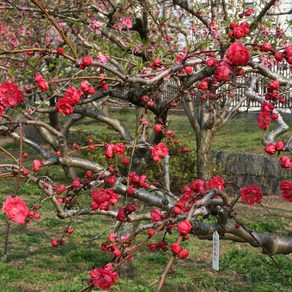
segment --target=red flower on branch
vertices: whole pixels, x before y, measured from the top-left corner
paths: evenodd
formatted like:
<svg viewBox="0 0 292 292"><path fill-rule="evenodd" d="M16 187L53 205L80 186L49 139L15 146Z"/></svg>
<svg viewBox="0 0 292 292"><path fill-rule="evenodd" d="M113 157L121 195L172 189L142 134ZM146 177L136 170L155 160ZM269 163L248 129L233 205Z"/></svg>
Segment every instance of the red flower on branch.
<svg viewBox="0 0 292 292"><path fill-rule="evenodd" d="M91 208L94 210L98 209L108 211L110 207L110 205L114 205L117 203L120 196L118 194L114 193L113 189L100 189L96 190L93 190L92 193L92 197L93 201L91 204Z"/></svg>
<svg viewBox="0 0 292 292"><path fill-rule="evenodd" d="M37 84L37 85L42 92L46 91L47 89L48 91L49 85L47 81L46 81L40 73L37 73L35 77L35 81Z"/></svg>
<svg viewBox="0 0 292 292"><path fill-rule="evenodd" d="M215 67L217 65L217 61L216 58L212 57L206 60L206 65L209 67Z"/></svg>
<svg viewBox="0 0 292 292"><path fill-rule="evenodd" d="M148 249L153 252L157 252L156 251L158 247L155 243L152 243L148 245Z"/></svg>
<svg viewBox="0 0 292 292"><path fill-rule="evenodd" d="M203 90L207 90L208 88L208 82L207 81L204 81L200 82L200 84L198 86L199 89Z"/></svg>
<svg viewBox="0 0 292 292"><path fill-rule="evenodd" d="M194 191L196 193L203 194L205 192L206 188L206 182L204 180L200 179L195 179L195 180L191 182L189 186L193 192Z"/></svg>
<svg viewBox="0 0 292 292"><path fill-rule="evenodd" d="M127 216L126 210L125 207L120 207L117 214L116 219L121 222L125 221L125 220Z"/></svg>
<svg viewBox="0 0 292 292"><path fill-rule="evenodd" d="M189 253L187 249L181 249L178 254L178 255L180 259L184 259L188 257Z"/></svg>
<svg viewBox="0 0 292 292"><path fill-rule="evenodd" d="M177 228L180 233L186 235L184 234L188 234L191 231L192 227L191 223L188 221L184 220L180 222L179 223Z"/></svg>
<svg viewBox="0 0 292 292"><path fill-rule="evenodd" d="M80 99L81 91L76 89L74 86L69 86L65 93L63 97L64 98L67 100L67 104L68 103L72 106L76 105L79 101Z"/></svg>
<svg viewBox="0 0 292 292"><path fill-rule="evenodd" d="M261 203L262 195L262 189L254 185L250 185L250 186L245 187L240 190L241 198L243 201L250 205L254 205L256 203L260 204Z"/></svg>
<svg viewBox="0 0 292 292"><path fill-rule="evenodd" d="M56 109L63 115L71 115L73 112L73 108L68 99L64 98L60 98L57 102L56 105Z"/></svg>
<svg viewBox="0 0 292 292"><path fill-rule="evenodd" d="M159 145L152 146L152 156L154 161L158 161L161 157L165 157L168 153L169 152L167 147L162 143L157 144Z"/></svg>
<svg viewBox="0 0 292 292"><path fill-rule="evenodd" d="M33 171L35 172L39 171L41 166L41 162L38 160L34 160L33 163Z"/></svg>
<svg viewBox="0 0 292 292"><path fill-rule="evenodd" d="M265 150L268 154L272 155L276 153L276 147L274 143L270 143L265 146Z"/></svg>
<svg viewBox="0 0 292 292"><path fill-rule="evenodd" d="M172 253L173 251L176 255L177 254L179 253L181 249L179 244L177 243L172 243L171 246Z"/></svg>
<svg viewBox="0 0 292 292"><path fill-rule="evenodd" d="M88 56L84 56L82 59L82 64L85 66L90 66L92 63L92 58Z"/></svg>
<svg viewBox="0 0 292 292"><path fill-rule="evenodd" d="M207 189L211 189L216 188L223 191L224 189L224 180L223 178L219 176L214 176L216 177L210 178L212 179L208 182Z"/></svg>
<svg viewBox="0 0 292 292"><path fill-rule="evenodd" d="M281 156L279 160L280 164L281 167L284 168L290 168L292 166L292 162L290 158L287 156L283 156L285 155Z"/></svg>
<svg viewBox="0 0 292 292"><path fill-rule="evenodd" d="M10 82L3 82L0 86L0 103L5 107L13 107L17 104L21 103L23 100L23 94L22 92L14 83Z"/></svg>
<svg viewBox="0 0 292 292"><path fill-rule="evenodd" d="M285 144L283 140L279 140L276 144L275 147L277 151L281 151L285 148Z"/></svg>
<svg viewBox="0 0 292 292"><path fill-rule="evenodd" d="M270 112L263 111L265 112L260 112L257 119L258 121L258 127L264 130L267 130L269 128L271 121Z"/></svg>
<svg viewBox="0 0 292 292"><path fill-rule="evenodd" d="M105 153L106 159L111 159L114 154L118 155L119 156L123 156L125 151L125 147L123 143L118 143L116 144L106 144L106 148Z"/></svg>
<svg viewBox="0 0 292 292"><path fill-rule="evenodd" d="M123 156L125 151L125 147L123 143L117 143L116 145L115 143L113 150L114 154L118 155L119 156Z"/></svg>
<svg viewBox="0 0 292 292"><path fill-rule="evenodd" d="M271 44L269 43L264 43L261 47L261 51L265 52L269 52L272 48Z"/></svg>
<svg viewBox="0 0 292 292"><path fill-rule="evenodd" d="M241 44L243 43L238 42L234 42L236 43L231 44L227 51L226 52L228 58L233 65L238 66L246 66L248 63L250 58L250 54L248 49Z"/></svg>
<svg viewBox="0 0 292 292"><path fill-rule="evenodd" d="M110 263L103 268L97 268L93 269L90 273L90 277L91 275L93 285L102 289L103 290L109 290L112 285L116 285L117 284L116 281L118 280L119 276L117 272L112 272L112 264Z"/></svg>
<svg viewBox="0 0 292 292"><path fill-rule="evenodd" d="M283 181L280 183L280 187L279 187L282 192L281 195L281 197L289 202L292 202L292 183L287 181Z"/></svg>
<svg viewBox="0 0 292 292"><path fill-rule="evenodd" d="M219 81L228 81L230 78L230 74L231 76L232 72L228 63L224 62L221 62L217 68L214 73L214 78L218 80Z"/></svg>
<svg viewBox="0 0 292 292"><path fill-rule="evenodd" d="M8 197L4 202L2 206L2 211L6 213L10 220L17 223L24 224L29 212L28 208L23 200L19 198Z"/></svg>
<svg viewBox="0 0 292 292"><path fill-rule="evenodd" d="M157 222L161 221L162 217L162 213L159 209L155 209L151 211L150 214L152 222Z"/></svg>
<svg viewBox="0 0 292 292"><path fill-rule="evenodd" d="M285 48L284 54L283 52L284 57L289 64L292 64L292 45L288 46Z"/></svg>

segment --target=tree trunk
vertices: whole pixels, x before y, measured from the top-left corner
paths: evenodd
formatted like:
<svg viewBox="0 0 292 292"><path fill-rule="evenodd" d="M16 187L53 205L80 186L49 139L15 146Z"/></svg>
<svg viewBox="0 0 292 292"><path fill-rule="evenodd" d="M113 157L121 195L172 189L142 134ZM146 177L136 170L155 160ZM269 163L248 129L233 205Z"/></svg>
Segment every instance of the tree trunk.
<svg viewBox="0 0 292 292"><path fill-rule="evenodd" d="M61 127L60 126L59 116L58 112L50 112L49 115L50 125L54 128L59 131ZM50 101L50 106L55 107L55 105L56 103L54 98L51 98Z"/></svg>
<svg viewBox="0 0 292 292"><path fill-rule="evenodd" d="M197 151L196 149L197 159L197 177L198 177L205 180L209 180L212 176L212 146L214 138L214 133L212 130L208 129L201 129L199 133L196 133L196 143Z"/></svg>

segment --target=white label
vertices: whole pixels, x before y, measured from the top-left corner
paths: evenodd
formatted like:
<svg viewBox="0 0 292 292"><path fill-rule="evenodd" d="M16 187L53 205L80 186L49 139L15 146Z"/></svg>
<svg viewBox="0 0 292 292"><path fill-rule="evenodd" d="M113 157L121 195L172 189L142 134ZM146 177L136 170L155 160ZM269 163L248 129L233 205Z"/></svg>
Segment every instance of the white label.
<svg viewBox="0 0 292 292"><path fill-rule="evenodd" d="M213 246L212 263L212 268L217 271L219 271L219 235L217 231L216 230L213 234Z"/></svg>

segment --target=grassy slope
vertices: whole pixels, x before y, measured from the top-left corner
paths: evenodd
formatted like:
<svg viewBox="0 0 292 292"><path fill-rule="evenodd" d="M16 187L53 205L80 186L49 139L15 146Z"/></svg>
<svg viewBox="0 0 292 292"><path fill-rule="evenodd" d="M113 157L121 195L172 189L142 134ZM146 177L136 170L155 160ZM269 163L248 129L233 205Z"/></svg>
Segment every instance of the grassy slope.
<svg viewBox="0 0 292 292"><path fill-rule="evenodd" d="M45 204L41 212L43 217L38 221L33 221L25 227L13 223L11 231L8 250L8 256L6 262L0 264L0 283L1 291L40 291L79 291L86 286L85 282L88 277L88 271L96 266L102 266L111 258L100 250L96 241L89 249L88 244L89 240L111 223L102 217L78 218L73 225L75 230L71 236L66 238L67 245L56 248L50 247L50 239L59 237L66 226L66 222L60 220L51 212L49 204ZM288 256L274 256L285 275L282 275L267 256L262 255L260 251L244 244L220 241L220 271L216 272L211 269L211 242L193 238L187 241L182 245L190 250L190 257L185 260L179 260L175 262L176 273L170 274L166 281L163 291L289 291L289 287L292 283L291 275L292 263ZM271 208L272 216L259 207L251 208L241 203L237 207L240 219L255 230L274 232L281 230L279 234L284 236L291 235L291 206L276 198L264 199L264 205ZM170 253L157 252L153 253L147 252L147 248L143 247L135 256L133 262L135 274L133 278L122 277L119 281L119 286L112 289L112 291L154 291L160 274L167 262ZM4 239L5 225L5 215L1 214L0 236ZM163 234L159 234L151 241L156 242L162 238ZM147 234L145 233L137 239L138 243ZM175 237L169 237L169 244L173 241ZM99 242L106 240L104 235ZM253 219L256 211L257 219ZM32 201L36 194L30 197Z"/></svg>
<svg viewBox="0 0 292 292"><path fill-rule="evenodd" d="M8 254L6 262L0 262L0 291L79 291L86 286L86 280L89 275L89 270L96 266L103 266L110 258L100 250L96 241L89 249L88 241L111 224L111 220L95 216L77 218L73 225L75 231L71 236L66 238L67 245L55 249L50 246L51 238L59 238L69 221L58 219L53 212L49 202L45 202L41 210L42 218L38 221L33 221L25 227L13 223L9 239ZM292 269L292 260L287 256L276 256L275 258L284 272L283 276L267 256L262 255L260 251L244 244L221 241L220 271L216 272L211 269L211 242L193 239L184 242L183 246L189 249L191 254L189 258L175 262L176 272L168 276L163 291L290 291L292 284L292 279L288 277ZM259 232L266 231L272 233L279 229L282 236L292 236L291 223L291 216L292 206L278 198L264 198L264 205L269 206L272 216L260 207L249 207L241 203L237 205L238 217L249 226ZM113 287L112 291L132 292L155 291L159 276L168 260L169 253L154 253L146 252L147 248L143 247L134 258L133 264L135 272L135 276L131 278L123 277L118 281L119 286ZM264 133L256 128L256 121L236 119L220 130L216 138L214 148L237 151L259 151L259 141ZM193 134L185 117L171 116L170 124L175 133L179 133L181 143L187 142ZM21 186L20 192L30 204L38 202L40 195L39 190L29 184L25 184ZM88 125L86 120L82 127L90 133L94 132L98 128L98 133L108 133L106 125L100 129L98 123ZM2 194L9 194L14 183L14 179L9 179L4 182L0 181ZM6 219L5 214L0 213L0 236L2 245L5 237ZM135 117L128 115L118 115L124 123L132 123ZM153 241L158 241L164 235L160 234ZM16 146L12 143L9 148L16 150ZM106 239L104 235L98 243ZM0 199L1 206L4 197Z"/></svg>

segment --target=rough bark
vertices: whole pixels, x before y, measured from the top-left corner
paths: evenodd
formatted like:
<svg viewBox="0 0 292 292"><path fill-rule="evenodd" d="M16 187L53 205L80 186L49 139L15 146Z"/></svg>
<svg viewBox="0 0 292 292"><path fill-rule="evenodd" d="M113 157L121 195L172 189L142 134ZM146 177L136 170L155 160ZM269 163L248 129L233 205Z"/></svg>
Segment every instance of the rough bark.
<svg viewBox="0 0 292 292"><path fill-rule="evenodd" d="M214 138L214 134L212 130L208 129L201 129L196 135L196 143L197 151L196 149L197 159L197 177L207 180L209 180L212 176L212 146Z"/></svg>

